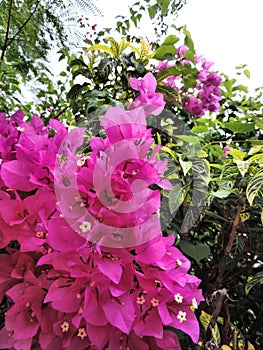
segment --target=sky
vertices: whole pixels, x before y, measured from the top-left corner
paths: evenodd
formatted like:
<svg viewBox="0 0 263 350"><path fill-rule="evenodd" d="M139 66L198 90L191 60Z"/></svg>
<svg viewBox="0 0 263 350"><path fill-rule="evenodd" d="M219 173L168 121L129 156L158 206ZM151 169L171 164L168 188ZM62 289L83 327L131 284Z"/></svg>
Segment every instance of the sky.
<svg viewBox="0 0 263 350"><path fill-rule="evenodd" d="M247 64L251 74L251 78L238 78L240 82L248 86L252 89L263 85L263 22L262 18L263 10L263 0L187 0L187 3L179 13L175 23L178 26L186 24L188 29L191 33L198 54L203 55L206 59L215 63L214 68L225 73L231 77L235 75L235 67L242 64ZM128 5L136 2L129 0L116 0L112 1L104 0L97 0L97 3L103 11L105 15L104 21L108 24L114 23L114 16L128 13ZM139 31L139 35L146 34Z"/></svg>

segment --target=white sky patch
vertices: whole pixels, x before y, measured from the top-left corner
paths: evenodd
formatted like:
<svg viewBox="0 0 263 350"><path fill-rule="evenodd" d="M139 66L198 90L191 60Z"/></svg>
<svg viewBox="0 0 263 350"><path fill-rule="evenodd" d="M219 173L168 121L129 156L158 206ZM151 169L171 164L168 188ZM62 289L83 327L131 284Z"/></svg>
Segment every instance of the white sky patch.
<svg viewBox="0 0 263 350"><path fill-rule="evenodd" d="M179 27L186 24L189 31L191 32L195 45L198 54L202 54L206 59L215 63L214 68L225 73L231 77L235 75L235 67L243 64L247 64L251 74L250 80L245 77L242 79L238 78L240 82L252 88L263 86L263 70L262 66L263 50L262 38L263 30L263 23L262 19L263 7L263 0L252 0L249 2L246 0L187 0L187 4L179 12L177 20L174 24ZM96 3L104 13L104 17L101 24L112 25L115 23L114 17L118 15L129 15L128 5L134 4L135 0L116 0L112 1L104 0L97 0ZM152 28L148 25L143 25L144 32L138 30L138 35L146 37L152 33Z"/></svg>
<svg viewBox="0 0 263 350"><path fill-rule="evenodd" d="M263 68L262 64L263 50L262 40L263 28L262 14L263 12L263 0L252 0L249 2L245 0L222 0L218 1L206 0L187 0L187 4L179 13L177 25L187 24L188 29L191 33L198 53L202 54L209 60L214 61L217 69L231 76L235 73L235 66L246 64L251 73L251 77L250 81L245 78L241 81L253 88L263 86Z"/></svg>

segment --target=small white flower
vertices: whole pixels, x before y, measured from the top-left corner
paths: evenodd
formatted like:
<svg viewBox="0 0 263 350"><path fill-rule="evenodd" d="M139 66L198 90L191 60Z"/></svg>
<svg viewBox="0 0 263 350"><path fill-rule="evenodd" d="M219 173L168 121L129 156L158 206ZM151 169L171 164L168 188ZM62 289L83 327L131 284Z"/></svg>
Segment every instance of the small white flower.
<svg viewBox="0 0 263 350"><path fill-rule="evenodd" d="M142 296L136 298L136 300L137 304L142 305L144 304L146 300L145 299L144 295L140 295Z"/></svg>
<svg viewBox="0 0 263 350"><path fill-rule="evenodd" d="M183 301L183 297L180 293L176 293L178 294L174 295L174 300L178 303L182 303Z"/></svg>
<svg viewBox="0 0 263 350"><path fill-rule="evenodd" d="M86 160L88 157L82 157L78 159L77 164L79 166L83 166L84 165Z"/></svg>
<svg viewBox="0 0 263 350"><path fill-rule="evenodd" d="M179 312L177 316L177 318L179 321L181 323L187 320L186 316L186 312L180 311Z"/></svg>
<svg viewBox="0 0 263 350"><path fill-rule="evenodd" d="M159 305L159 300L155 298L152 298L151 301L152 306L154 307L158 307Z"/></svg>
<svg viewBox="0 0 263 350"><path fill-rule="evenodd" d="M79 227L81 231L81 232L85 233L89 231L90 231L91 227L91 226L90 222L86 221L83 221Z"/></svg>
<svg viewBox="0 0 263 350"><path fill-rule="evenodd" d="M61 324L61 329L63 333L66 332L70 331L69 330L69 323L65 321Z"/></svg>
<svg viewBox="0 0 263 350"><path fill-rule="evenodd" d="M192 304L191 304L194 309L197 309L198 307L197 301L195 297L192 299Z"/></svg>
<svg viewBox="0 0 263 350"><path fill-rule="evenodd" d="M176 262L178 266L182 266L182 261L179 259L177 259Z"/></svg>
<svg viewBox="0 0 263 350"><path fill-rule="evenodd" d="M80 328L79 327L77 336L81 338L82 340L87 337L87 334L85 328Z"/></svg>

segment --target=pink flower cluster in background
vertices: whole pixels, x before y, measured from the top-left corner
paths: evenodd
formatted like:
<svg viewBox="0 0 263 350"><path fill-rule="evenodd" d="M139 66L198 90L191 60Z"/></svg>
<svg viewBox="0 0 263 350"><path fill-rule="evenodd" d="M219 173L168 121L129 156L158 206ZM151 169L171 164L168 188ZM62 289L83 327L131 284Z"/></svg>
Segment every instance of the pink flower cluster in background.
<svg viewBox="0 0 263 350"><path fill-rule="evenodd" d="M153 183L163 188L169 188L169 183L164 179L165 163L156 158L157 147L152 149L152 135L146 124L146 105L126 111L119 108L110 108L101 121L106 133L106 138L94 137L90 142L91 151L89 155L78 155L76 151L83 140L83 130L76 128L71 132L57 120L50 120L47 127L35 114L30 122L25 122L21 110L9 118L0 113L0 150L1 154L0 177L1 188L0 193L0 301L8 300L5 325L0 332L0 348L21 350L40 349L47 350L122 349L139 350L181 349L177 335L164 327L173 327L186 333L197 343L199 335L199 326L194 312L203 298L199 287L200 280L187 272L191 264L174 245L174 236L162 237L157 211L160 207L160 192L149 188ZM163 104L159 95L151 107L152 111Z"/></svg>
<svg viewBox="0 0 263 350"><path fill-rule="evenodd" d="M202 56L195 55L194 61L195 63L195 67L198 71L195 76L196 80L196 84L190 88L186 88L182 81L182 74L177 76L171 75L166 78L163 83L175 89L181 96L180 102L184 109L190 112L195 117L202 117L207 111L212 112L216 112L220 110L220 103L222 91L220 87L222 80L220 76L215 72L209 70L214 63L206 61ZM184 56L189 49L184 45L177 48L177 54L175 58L175 63L170 63L162 60L157 67L157 71L159 72L172 66L176 66L177 61L186 64L191 64L190 60Z"/></svg>

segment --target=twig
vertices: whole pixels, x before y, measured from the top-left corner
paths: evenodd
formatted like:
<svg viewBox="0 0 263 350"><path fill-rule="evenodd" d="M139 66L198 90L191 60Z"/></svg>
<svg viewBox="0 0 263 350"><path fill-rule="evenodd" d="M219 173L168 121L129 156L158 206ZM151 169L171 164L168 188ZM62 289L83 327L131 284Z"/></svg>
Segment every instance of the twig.
<svg viewBox="0 0 263 350"><path fill-rule="evenodd" d="M4 44L2 49L1 60L3 60L5 52L8 46L8 38L10 29L11 21L12 12L13 0L10 0L9 3L8 19L7 23L7 27L5 35L5 39Z"/></svg>
<svg viewBox="0 0 263 350"><path fill-rule="evenodd" d="M223 277L226 264L228 257L231 251L238 224L239 224L241 212L243 204L241 201L239 201L238 206L237 212L235 218L233 222L232 229L229 238L228 243L225 249L224 254L223 260L220 268L219 273L217 278L216 283L217 288L221 288L222 286Z"/></svg>
<svg viewBox="0 0 263 350"><path fill-rule="evenodd" d="M6 51L7 49L16 38L21 32L31 19L35 13L40 3L40 1L38 1L33 12L31 12L29 16L26 20L18 30L12 38L8 39L8 36L10 28L11 20L12 4L13 0L10 0L10 6L9 11L10 15L8 18L8 24L7 28L5 41L2 52L1 57L1 59L3 59Z"/></svg>

